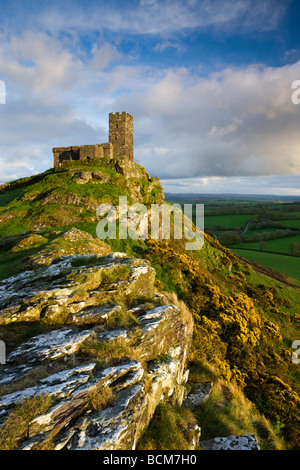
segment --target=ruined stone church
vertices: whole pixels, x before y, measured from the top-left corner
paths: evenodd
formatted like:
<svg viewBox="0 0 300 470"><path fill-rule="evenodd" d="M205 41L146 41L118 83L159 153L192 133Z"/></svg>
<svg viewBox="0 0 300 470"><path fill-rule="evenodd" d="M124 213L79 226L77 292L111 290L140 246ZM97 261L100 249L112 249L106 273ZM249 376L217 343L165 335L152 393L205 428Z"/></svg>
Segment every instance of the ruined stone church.
<svg viewBox="0 0 300 470"><path fill-rule="evenodd" d="M125 112L119 113L109 113L109 142L100 144L64 147L53 148L54 162L54 167L60 166L63 162L70 161L96 159L106 157L118 159L119 158L125 158L133 160L133 117L129 114Z"/></svg>

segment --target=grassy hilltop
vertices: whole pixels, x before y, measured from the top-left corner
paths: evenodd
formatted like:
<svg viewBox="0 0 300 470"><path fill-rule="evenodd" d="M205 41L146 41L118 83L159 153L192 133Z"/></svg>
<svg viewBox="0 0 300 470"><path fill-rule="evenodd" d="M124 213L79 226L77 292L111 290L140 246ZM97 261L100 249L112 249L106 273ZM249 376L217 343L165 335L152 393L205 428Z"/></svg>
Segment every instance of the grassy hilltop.
<svg viewBox="0 0 300 470"><path fill-rule="evenodd" d="M291 343L299 338L299 316L300 291L297 287L266 275L206 234L204 247L198 251L185 251L185 240L107 240L100 246L96 233L97 220L96 209L101 202L117 205L119 196L127 196L129 205L139 201L147 205L163 202L164 196L158 178L151 178L142 167L133 162L127 163L101 160L88 163L76 162L0 186L0 281L27 268L34 269L42 262L50 263L58 257L76 253L90 254L99 252L107 247L114 251L122 251L131 256L148 259L157 273L156 289L172 295L192 312L194 319L194 332L190 363L190 384L211 379L216 385L215 391L206 403L194 412L205 438L236 433L256 432L262 448L300 448L299 383L299 366L291 361ZM185 417L183 411L175 411L166 406L165 410L159 409L141 443L141 448L173 448L174 444L184 448L184 436L179 432ZM89 234L72 241L62 235L72 226ZM166 420L176 439L170 439L170 435L162 435L157 429L166 429ZM0 327L0 339L5 339L8 326Z"/></svg>

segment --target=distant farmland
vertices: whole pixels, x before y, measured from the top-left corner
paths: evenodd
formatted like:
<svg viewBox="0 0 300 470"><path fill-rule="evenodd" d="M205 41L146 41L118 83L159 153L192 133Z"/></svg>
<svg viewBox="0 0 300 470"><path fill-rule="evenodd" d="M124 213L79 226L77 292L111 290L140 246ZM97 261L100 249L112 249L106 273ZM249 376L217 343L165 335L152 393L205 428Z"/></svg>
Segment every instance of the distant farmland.
<svg viewBox="0 0 300 470"><path fill-rule="evenodd" d="M228 247L237 254L261 265L300 280L300 201L289 198L283 199L267 197L266 198L235 196L212 196L198 197L176 195L173 199L169 198L169 202L183 204L193 204L193 209L190 215L195 223L195 203L202 203L205 207L205 232L219 241L223 245Z"/></svg>
<svg viewBox="0 0 300 470"><path fill-rule="evenodd" d="M289 276L296 279L300 279L300 262L299 257L296 257L278 254L262 252L250 250L244 250L236 248L232 248L233 252L247 259L257 262L257 263L280 272Z"/></svg>

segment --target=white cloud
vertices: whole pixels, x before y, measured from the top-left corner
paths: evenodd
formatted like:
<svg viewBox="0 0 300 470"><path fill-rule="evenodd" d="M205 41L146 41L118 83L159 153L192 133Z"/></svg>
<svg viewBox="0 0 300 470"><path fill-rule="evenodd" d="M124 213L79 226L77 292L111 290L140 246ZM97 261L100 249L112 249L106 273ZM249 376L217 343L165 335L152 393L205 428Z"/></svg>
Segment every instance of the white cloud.
<svg viewBox="0 0 300 470"><path fill-rule="evenodd" d="M168 180L161 180L165 193L180 193L184 194L188 193L211 194L263 194L300 196L300 177L292 175L278 175L270 177L261 177L257 178L245 177L223 177L195 178Z"/></svg>
<svg viewBox="0 0 300 470"><path fill-rule="evenodd" d="M178 54L182 54L185 50L185 48L180 44L176 42L174 42L167 40L169 41L164 41L160 43L156 44L156 46L152 49L156 52L162 52L166 50L167 49L174 49L176 50Z"/></svg>
<svg viewBox="0 0 300 470"><path fill-rule="evenodd" d="M10 37L2 34L0 49L0 67L1 73L5 78L7 83L8 91L11 95L11 99L18 98L18 91L22 97L27 96L53 104L61 100L62 93L67 93L78 79L78 74L83 73L83 64L72 53L62 46L61 42L53 37L41 32L40 33L27 31L23 35Z"/></svg>
<svg viewBox="0 0 300 470"><path fill-rule="evenodd" d="M0 69L7 88L7 104L1 107L0 122L2 133L0 144L1 181L13 178L19 170L19 176L47 169L52 161L52 146L86 144L107 141L108 112L126 111L134 115L135 156L151 174L164 178L202 178L201 187L221 185L223 180L215 180L210 178L245 178L250 176L267 177L274 175L300 175L300 145L299 141L300 107L291 103L291 82L300 78L300 62L276 68L259 65L240 68L227 68L206 77L194 74L184 67L160 70L150 67L128 63L126 55L120 53L117 46L105 41L94 42L89 51L83 51L79 46L73 47L77 37L65 39L44 33L27 32L18 36L6 36L2 33L0 47ZM149 9L156 9L156 1L144 5ZM198 2L189 2L196 7Z"/></svg>
<svg viewBox="0 0 300 470"><path fill-rule="evenodd" d="M240 69L228 69L204 78L191 75L184 69L165 71L164 76L160 76L139 99L135 99L135 93L129 98L120 98L117 102L119 106L131 103L135 115L149 117L146 131L141 128L147 148L145 152L142 142L137 149L138 158L150 166L152 172L157 173L162 177L229 176L259 176L279 174L300 174L300 144L299 140L300 108L291 103L291 82L300 76L300 62L279 68L251 67ZM169 152L163 158L153 152L152 158L148 158L149 142L153 142L153 148L158 146L168 148Z"/></svg>
<svg viewBox="0 0 300 470"><path fill-rule="evenodd" d="M98 44L94 44L92 51L93 57L90 64L91 68L97 70L101 70L105 68L110 64L115 61L121 59L122 55L115 46L111 44L106 42L99 47Z"/></svg>

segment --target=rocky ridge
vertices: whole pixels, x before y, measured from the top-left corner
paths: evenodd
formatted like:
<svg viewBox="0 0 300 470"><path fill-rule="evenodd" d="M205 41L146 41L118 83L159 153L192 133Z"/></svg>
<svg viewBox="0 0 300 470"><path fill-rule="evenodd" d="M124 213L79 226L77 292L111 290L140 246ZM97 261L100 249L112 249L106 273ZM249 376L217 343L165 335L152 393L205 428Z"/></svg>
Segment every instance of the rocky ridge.
<svg viewBox="0 0 300 470"><path fill-rule="evenodd" d="M5 280L0 283L0 325L27 328L38 324L41 332L18 344L8 344L6 364L0 367L0 414L2 439L11 414L20 404L37 397L49 398L49 407L29 421L26 434L14 447L20 449L79 449L83 450L102 449L135 449L139 438L151 419L158 404L167 398L180 405L184 399L188 375L187 364L192 337L193 325L192 315L183 312L163 295L156 292L154 287L155 273L148 261L130 258L125 253L112 253L104 255L69 255L48 260L45 264L35 263L34 269L29 269Z"/></svg>
<svg viewBox="0 0 300 470"><path fill-rule="evenodd" d="M160 403L170 401L195 411L208 397L212 389L213 382L188 383L188 363L193 331L192 315L178 303L155 290L155 272L147 260L130 257L124 253L113 253L109 245L87 233L75 228L67 230L63 227L81 223L96 223L98 202L117 205L120 196L128 195L128 205L135 201L146 204L163 202L163 193L158 178L152 178L138 164L109 161L102 167L69 165L57 171L49 171L42 175L1 186L0 192L9 195L13 190L14 196L0 215L0 227L5 235L0 240L0 246L10 254L12 262L8 274L2 274L0 285L0 338L5 340L7 348L6 364L0 366L0 448L10 419L19 407L39 397L48 404L43 411L37 411L27 424L26 432L13 447L20 449L134 449ZM189 449L220 450L234 450L259 449L254 435L221 437L208 441L200 441L200 426L194 425L188 430ZM135 228L139 214L131 214L131 222L124 213L115 212L119 223ZM11 223L21 225L23 233L10 234ZM148 212L140 224L140 233L148 230ZM194 230L189 219L185 227L190 231ZM207 256L203 261L214 263L214 257ZM5 328L14 332L6 337ZM218 252L218 257L224 257L223 252ZM20 260L16 269L15 259Z"/></svg>
<svg viewBox="0 0 300 470"><path fill-rule="evenodd" d="M25 259L22 271L0 282L0 329L7 346L6 363L0 365L0 448L71 450L112 450L135 449L159 404L165 401L194 410L210 396L214 382L189 383L188 363L193 335L193 317L183 304L158 292L155 287L155 272L148 260L132 258L124 253L112 252L109 246L85 232L74 228L59 233L51 243L36 232L21 235L21 240L17 237L12 252L25 252L32 246L37 246L39 250ZM259 450L255 435L221 437L208 441L200 441L201 430L195 420L185 431L189 449L218 450ZM12 445L6 435L11 418L20 407L33 404L38 398L46 404L41 411L38 407L27 423L25 431ZM11 237L2 237L3 244L11 243ZM4 336L7 328L12 330L12 335Z"/></svg>

